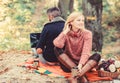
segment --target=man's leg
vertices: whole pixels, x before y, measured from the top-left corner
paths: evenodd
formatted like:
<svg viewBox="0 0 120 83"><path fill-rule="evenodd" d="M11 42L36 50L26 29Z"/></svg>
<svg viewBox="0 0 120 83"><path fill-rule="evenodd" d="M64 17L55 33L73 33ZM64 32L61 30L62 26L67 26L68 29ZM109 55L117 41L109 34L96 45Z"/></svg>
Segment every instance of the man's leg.
<svg viewBox="0 0 120 83"><path fill-rule="evenodd" d="M40 61L40 62L44 63L48 62L43 58L43 54L37 54L36 48L32 48L33 56L34 58L38 58Z"/></svg>
<svg viewBox="0 0 120 83"><path fill-rule="evenodd" d="M43 58L43 54L38 54L39 57L38 57L41 62L45 64L46 63L48 62Z"/></svg>

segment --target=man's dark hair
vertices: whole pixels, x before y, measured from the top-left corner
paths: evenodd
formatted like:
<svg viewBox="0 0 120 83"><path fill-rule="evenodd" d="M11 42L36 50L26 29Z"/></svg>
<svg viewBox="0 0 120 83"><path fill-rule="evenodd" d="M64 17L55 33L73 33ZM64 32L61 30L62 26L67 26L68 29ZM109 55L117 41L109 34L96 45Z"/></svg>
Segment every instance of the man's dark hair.
<svg viewBox="0 0 120 83"><path fill-rule="evenodd" d="M60 9L56 7L51 7L53 8L49 8L47 11L48 15L50 12L52 15L52 16L56 17L61 15Z"/></svg>

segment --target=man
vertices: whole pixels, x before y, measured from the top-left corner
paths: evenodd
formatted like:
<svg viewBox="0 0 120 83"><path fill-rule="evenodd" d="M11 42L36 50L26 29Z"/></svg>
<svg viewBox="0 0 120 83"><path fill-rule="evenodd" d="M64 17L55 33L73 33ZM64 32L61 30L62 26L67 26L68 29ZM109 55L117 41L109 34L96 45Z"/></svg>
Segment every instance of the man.
<svg viewBox="0 0 120 83"><path fill-rule="evenodd" d="M41 61L41 59L47 62L47 63L52 65L58 61L55 54L54 53L54 48L53 41L60 33L63 29L64 25L65 22L63 18L60 17L61 13L59 9L56 7L51 7L53 8L50 8L47 10L47 14L50 22L45 24L43 30L42 30L40 38L38 43L36 47L37 51L37 54L43 54L39 56L41 57L40 59Z"/></svg>

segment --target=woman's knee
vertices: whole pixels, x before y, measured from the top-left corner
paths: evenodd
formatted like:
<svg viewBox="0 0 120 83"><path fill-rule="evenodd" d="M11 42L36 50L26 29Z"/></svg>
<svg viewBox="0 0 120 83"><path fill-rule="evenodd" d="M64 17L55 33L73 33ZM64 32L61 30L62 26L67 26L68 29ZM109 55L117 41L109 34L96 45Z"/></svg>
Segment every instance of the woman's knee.
<svg viewBox="0 0 120 83"><path fill-rule="evenodd" d="M101 55L97 53L95 53L88 59L91 60L95 60L93 61L99 62L101 58Z"/></svg>
<svg viewBox="0 0 120 83"><path fill-rule="evenodd" d="M54 51L56 56L58 57L60 55L64 53L63 49L62 48L54 47Z"/></svg>

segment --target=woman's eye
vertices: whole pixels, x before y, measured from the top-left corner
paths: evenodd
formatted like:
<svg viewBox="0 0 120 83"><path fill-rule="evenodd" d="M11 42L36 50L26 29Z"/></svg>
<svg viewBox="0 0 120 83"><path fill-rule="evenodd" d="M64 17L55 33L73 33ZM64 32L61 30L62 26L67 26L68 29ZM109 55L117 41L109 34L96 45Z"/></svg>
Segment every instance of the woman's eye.
<svg viewBox="0 0 120 83"><path fill-rule="evenodd" d="M79 21L81 21L81 19L76 20Z"/></svg>
<svg viewBox="0 0 120 83"><path fill-rule="evenodd" d="M78 20L76 21L80 21L84 22L84 20L80 19L82 20Z"/></svg>
<svg viewBox="0 0 120 83"><path fill-rule="evenodd" d="M83 22L85 21L83 20L82 20Z"/></svg>

